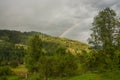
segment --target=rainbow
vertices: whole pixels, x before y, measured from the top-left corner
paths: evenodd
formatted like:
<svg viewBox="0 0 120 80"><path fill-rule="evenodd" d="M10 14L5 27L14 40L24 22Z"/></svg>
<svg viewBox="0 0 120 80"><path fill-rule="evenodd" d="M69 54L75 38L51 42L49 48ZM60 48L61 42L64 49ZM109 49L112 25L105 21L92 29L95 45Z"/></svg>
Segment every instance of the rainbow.
<svg viewBox="0 0 120 80"><path fill-rule="evenodd" d="M81 23L75 23L75 24L67 29L58 36L58 37L62 37L66 34L70 32L72 30Z"/></svg>

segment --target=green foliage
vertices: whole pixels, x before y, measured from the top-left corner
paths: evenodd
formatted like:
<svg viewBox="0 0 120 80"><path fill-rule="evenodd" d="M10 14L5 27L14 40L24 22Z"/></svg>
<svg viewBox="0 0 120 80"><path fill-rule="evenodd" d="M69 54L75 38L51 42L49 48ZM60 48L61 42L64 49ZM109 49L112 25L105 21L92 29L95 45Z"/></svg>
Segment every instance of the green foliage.
<svg viewBox="0 0 120 80"><path fill-rule="evenodd" d="M25 63L23 61L25 54L26 56L26 51L24 47L19 45L15 45L10 57L11 57L10 63L9 63L11 67L16 67L20 64L21 64Z"/></svg>
<svg viewBox="0 0 120 80"><path fill-rule="evenodd" d="M41 56L42 54L42 42L40 38L39 39L39 35L36 35L32 37L29 41L29 46L27 52L28 52L25 58L25 62L28 69L32 72L37 72L38 70L38 66L39 68L38 63L39 62L37 62ZM34 65L33 66L33 64L34 64Z"/></svg>
<svg viewBox="0 0 120 80"><path fill-rule="evenodd" d="M77 54L83 53L81 52L84 50L88 52L89 52L89 46L85 44L78 41L75 41L63 38L48 36L50 35L46 35L39 32L22 32L18 31L6 30L0 30L0 40L16 44L22 44L27 45L27 42L30 37L36 34L40 36L40 37L43 42L43 47L46 51L47 49L47 54L51 55L53 55L51 54L56 52L56 48L59 48L59 46L63 46L67 48L68 50L72 49L71 52L71 53L76 55Z"/></svg>
<svg viewBox="0 0 120 80"><path fill-rule="evenodd" d="M66 48L66 50L70 51L71 53L75 55L78 54L82 54L82 52L83 50L87 52L91 51L89 50L89 46L85 44L80 42L67 39L64 38L54 37L42 35L41 36L40 38L43 40L43 48L45 49L50 53L56 53L56 51L59 47L60 49L60 46Z"/></svg>
<svg viewBox="0 0 120 80"><path fill-rule="evenodd" d="M116 29L115 29L117 25L116 22L117 18L116 20L116 15L115 11L109 8L105 8L104 10L100 11L98 15L94 18L93 27L92 29L93 33L91 34L91 38L89 39L89 43L93 44L93 46L97 48L102 47L102 49L106 49L105 50L109 48L110 49L112 48L110 47L116 45L114 44L115 40L116 35L115 37L116 30L115 32Z"/></svg>
<svg viewBox="0 0 120 80"><path fill-rule="evenodd" d="M111 70L113 71L107 71L107 72L102 74L102 77L107 77L104 79L108 79L107 78L111 80L119 80L120 78L119 74L120 76L120 70L113 70L115 71Z"/></svg>
<svg viewBox="0 0 120 80"><path fill-rule="evenodd" d="M64 54L66 55L58 56L44 56L40 58L39 65L40 65L39 69L39 73L42 75L44 76L42 77L67 77L72 76L77 74L78 64L76 61L74 56L69 54Z"/></svg>
<svg viewBox="0 0 120 80"><path fill-rule="evenodd" d="M42 56L42 41L39 36L40 35L35 35L30 39L29 43L28 47L29 45L28 49L29 48L28 50L30 51L28 51L32 57L36 60L40 57L41 54Z"/></svg>
<svg viewBox="0 0 120 80"><path fill-rule="evenodd" d="M14 67L18 65L19 64L23 63L23 56L24 58L26 51L25 53L25 49L21 46L15 46L15 44L9 42L3 41L1 41L0 44L0 64L1 66L8 65L14 66Z"/></svg>
<svg viewBox="0 0 120 80"><path fill-rule="evenodd" d="M33 36L30 40L28 50L28 52L25 58L26 61L25 62L27 67L30 71L31 72L35 74L40 74L41 77L46 79L47 80L49 76L50 77L56 77L60 76L58 77L72 76L77 74L78 63L76 62L75 55L74 57L71 53L67 53L66 50L67 49L61 46L57 49L56 48L56 53L52 53L52 55L47 54L47 52L45 51L43 51L42 41L39 36L40 35L37 35Z"/></svg>
<svg viewBox="0 0 120 80"><path fill-rule="evenodd" d="M91 34L91 38L89 39L89 43L93 45L91 46L95 47L93 48L96 49L97 53L92 52L92 55L88 62L88 64L92 64L92 66L97 67L98 71L99 70L107 71L107 69L111 70L112 68L114 71L114 67L115 69L117 65L117 68L120 60L119 61L119 56L120 55L116 54L116 51L120 49L119 47L119 49L115 46L118 46L119 40L118 41L120 26L118 25L119 23L118 18L117 20L115 11L109 8L106 8L101 11L99 13L94 19L92 31L94 32Z"/></svg>
<svg viewBox="0 0 120 80"><path fill-rule="evenodd" d="M43 80L40 76L39 74L32 74L32 76L31 76L27 79L24 80Z"/></svg>
<svg viewBox="0 0 120 80"><path fill-rule="evenodd" d="M14 31L8 30L0 30L0 40L2 40L13 43L17 44L20 43L25 43L28 38L30 38L28 37L35 34L39 34L36 32L25 32L23 33L19 31L16 31L12 30Z"/></svg>
<svg viewBox="0 0 120 80"><path fill-rule="evenodd" d="M58 66L59 62L58 64L58 58L53 56L42 56L39 60L39 65L38 63L39 67L39 73L41 76L42 77L47 79L47 78L51 76L54 77L57 75L58 75L58 68L59 64Z"/></svg>
<svg viewBox="0 0 120 80"><path fill-rule="evenodd" d="M0 80L9 80L4 76L0 76Z"/></svg>
<svg viewBox="0 0 120 80"><path fill-rule="evenodd" d="M13 74L12 73L11 69L8 67L0 67L0 76L5 76Z"/></svg>
<svg viewBox="0 0 120 80"><path fill-rule="evenodd" d="M120 61L120 52L119 51L115 52L113 56L112 57L108 54L104 54L103 52L99 51L99 52L94 50L92 51L88 54L83 55L79 55L80 59L80 61L82 65L86 71L99 72L105 72L111 70L109 71L114 70L112 71L116 70L119 70L120 63L119 65Z"/></svg>
<svg viewBox="0 0 120 80"><path fill-rule="evenodd" d="M9 61L11 58L12 57L10 57L13 50L14 45L8 42L1 41L0 44L0 65L7 65Z"/></svg>
<svg viewBox="0 0 120 80"><path fill-rule="evenodd" d="M66 54L64 57L61 57L62 60L60 61L60 72L61 72L60 74L61 76L69 77L69 76L74 76L74 75L77 75L78 64L75 57L72 54ZM62 70L63 70L63 71ZM62 72L61 71L62 71Z"/></svg>

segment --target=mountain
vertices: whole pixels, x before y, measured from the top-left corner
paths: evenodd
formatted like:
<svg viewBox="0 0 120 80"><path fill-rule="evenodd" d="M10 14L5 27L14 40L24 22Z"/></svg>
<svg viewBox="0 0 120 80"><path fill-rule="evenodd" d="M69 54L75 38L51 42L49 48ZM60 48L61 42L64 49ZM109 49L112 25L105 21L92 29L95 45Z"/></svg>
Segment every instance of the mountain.
<svg viewBox="0 0 120 80"><path fill-rule="evenodd" d="M56 50L56 48L61 47L61 46L66 48L66 51L68 51L75 55L76 54L80 54L85 53L90 51L89 48L90 48L89 45L86 44L78 41L68 39L64 38L50 36L45 34L43 34L39 32L33 32L35 31L28 32L24 32L9 30L0 30L0 40L2 40L10 42L17 44L27 45L27 42L30 37L36 34L40 35L41 40L42 38L43 44L43 48L49 52L50 53L54 53Z"/></svg>

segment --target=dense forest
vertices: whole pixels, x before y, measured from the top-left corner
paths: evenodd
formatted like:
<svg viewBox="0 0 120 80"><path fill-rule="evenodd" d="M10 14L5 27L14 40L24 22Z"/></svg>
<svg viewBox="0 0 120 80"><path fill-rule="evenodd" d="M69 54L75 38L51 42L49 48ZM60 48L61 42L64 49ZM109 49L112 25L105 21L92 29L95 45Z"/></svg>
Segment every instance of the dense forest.
<svg viewBox="0 0 120 80"><path fill-rule="evenodd" d="M96 15L92 24L92 33L88 41L90 45L85 44L81 42L67 39L65 38L55 37L40 33L41 32L24 32L9 30L0 30L0 80L119 80L120 78L120 26L120 20L114 10L113 10L109 8L106 8L99 12L97 16Z"/></svg>

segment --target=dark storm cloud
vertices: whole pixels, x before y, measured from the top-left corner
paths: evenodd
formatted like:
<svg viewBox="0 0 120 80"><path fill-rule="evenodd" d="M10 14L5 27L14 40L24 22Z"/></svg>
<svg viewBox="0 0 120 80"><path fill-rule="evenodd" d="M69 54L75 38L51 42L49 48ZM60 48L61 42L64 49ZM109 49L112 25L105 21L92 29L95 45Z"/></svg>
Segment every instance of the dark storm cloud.
<svg viewBox="0 0 120 80"><path fill-rule="evenodd" d="M113 9L120 15L120 9L119 11L120 4L119 0L0 0L0 29L13 29L23 31L37 31L45 33L51 35L55 36L59 36L63 32L62 37L70 38L71 39L80 40L86 42L86 41L89 36L91 32L90 30L92 21L93 21L93 17L97 15L98 11L101 10L106 7L110 7Z"/></svg>

